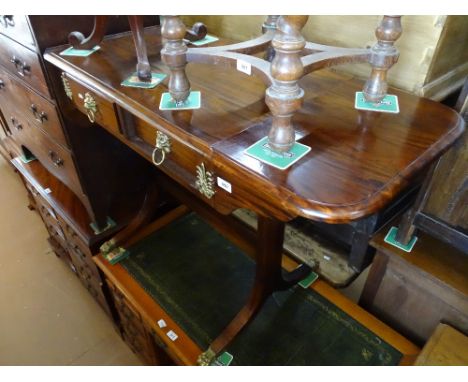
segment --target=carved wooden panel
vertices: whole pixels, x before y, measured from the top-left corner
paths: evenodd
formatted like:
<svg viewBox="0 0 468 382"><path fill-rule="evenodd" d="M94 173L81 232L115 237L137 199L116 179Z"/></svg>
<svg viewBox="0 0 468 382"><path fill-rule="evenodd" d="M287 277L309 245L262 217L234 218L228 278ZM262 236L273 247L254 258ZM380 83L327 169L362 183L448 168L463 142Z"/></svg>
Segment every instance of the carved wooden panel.
<svg viewBox="0 0 468 382"><path fill-rule="evenodd" d="M105 279L111 293L116 310L117 310L122 337L132 350L135 353L141 358L144 363L151 365L167 365L172 363L169 358L160 347L162 343L154 332L153 333L144 322L139 312L132 305L118 288L108 280Z"/></svg>

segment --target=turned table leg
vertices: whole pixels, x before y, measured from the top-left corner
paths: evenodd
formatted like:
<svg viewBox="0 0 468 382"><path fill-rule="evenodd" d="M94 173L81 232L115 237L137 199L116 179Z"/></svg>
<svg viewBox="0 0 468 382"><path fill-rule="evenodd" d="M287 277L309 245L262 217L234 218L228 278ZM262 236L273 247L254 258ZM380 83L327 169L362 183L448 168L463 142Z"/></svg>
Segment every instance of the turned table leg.
<svg viewBox="0 0 468 382"><path fill-rule="evenodd" d="M271 63L271 74L273 78L273 83L266 91L266 96L265 101L273 116L272 125L268 134L268 144L274 151L281 152L286 152L290 150L295 142L295 132L292 123L292 115L301 108L304 95L303 89L299 87L298 82L304 73L304 68L301 60L300 53L304 48L306 44L305 38L301 35L301 30L307 22L308 16L281 16L276 23L276 32L272 41L272 45L275 51L275 55Z"/></svg>
<svg viewBox="0 0 468 382"><path fill-rule="evenodd" d="M147 49L144 37L144 28L143 23L142 16L128 16L128 18L133 38L137 56L137 72L138 78L142 81L151 81L151 69L148 58L147 53Z"/></svg>
<svg viewBox="0 0 468 382"><path fill-rule="evenodd" d="M169 67L170 73L168 88L173 99L177 105L183 104L190 94L190 84L187 76L185 72L185 67L187 64L187 46L183 40L186 33L185 26L178 16L164 16L161 32L162 36L166 41L161 52L162 61Z"/></svg>
<svg viewBox="0 0 468 382"><path fill-rule="evenodd" d="M68 40L72 47L76 49L92 49L102 41L104 37L107 27L109 16L102 16L94 16L94 25L93 30L89 36L85 37L81 32L77 31L71 32L68 36Z"/></svg>
<svg viewBox="0 0 468 382"><path fill-rule="evenodd" d="M239 312L223 331L212 343L208 350L200 355L198 360L198 364L203 365L209 365L214 359L231 341L254 317L260 309L265 301L274 291L287 289L307 276L311 270L308 266L303 265L292 272L283 277L281 263L283 251L284 230L285 224L277 220L259 216L258 223L258 244L256 258L256 271L254 283L252 290L247 302Z"/></svg>
<svg viewBox="0 0 468 382"><path fill-rule="evenodd" d="M401 16L384 16L380 24L377 28L375 33L378 40L377 44L372 48L369 62L372 67L370 78L366 82L364 86L363 93L367 101L378 102L386 95L388 86L387 81L387 71L398 61L399 53L394 45L395 41L400 37L402 32L401 21Z"/></svg>

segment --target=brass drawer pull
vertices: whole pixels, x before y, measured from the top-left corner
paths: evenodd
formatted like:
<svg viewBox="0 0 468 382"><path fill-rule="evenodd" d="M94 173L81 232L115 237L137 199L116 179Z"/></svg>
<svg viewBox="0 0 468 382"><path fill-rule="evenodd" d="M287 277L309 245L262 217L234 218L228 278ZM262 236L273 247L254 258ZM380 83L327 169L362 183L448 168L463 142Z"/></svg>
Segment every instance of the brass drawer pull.
<svg viewBox="0 0 468 382"><path fill-rule="evenodd" d="M21 76L24 76L30 73L31 68L30 67L26 62L19 59L15 56L13 56L10 58L10 62L14 64L17 71Z"/></svg>
<svg viewBox="0 0 468 382"><path fill-rule="evenodd" d="M47 115L44 111L40 112L38 110L36 105L35 104L31 104L30 109L32 113L34 116L35 120L41 123L43 123L43 121L48 119Z"/></svg>
<svg viewBox="0 0 468 382"><path fill-rule="evenodd" d="M63 71L61 75L61 77L63 86L67 97L71 100L73 99L73 93L71 89L70 85L65 73Z"/></svg>
<svg viewBox="0 0 468 382"><path fill-rule="evenodd" d="M15 117L11 117L10 119L13 126L19 131L23 129L22 124L21 125Z"/></svg>
<svg viewBox="0 0 468 382"><path fill-rule="evenodd" d="M58 154L51 150L49 150L48 154L50 159L51 159L55 166L59 167L63 165L64 164L64 160L57 155Z"/></svg>
<svg viewBox="0 0 468 382"><path fill-rule="evenodd" d="M163 163L165 159L166 153L169 154L171 151L171 143L169 137L165 134L159 131L157 131L156 138L155 147L152 154L152 159L153 163L157 166L159 166ZM159 150L161 153L161 158L158 160L156 160L156 154Z"/></svg>
<svg viewBox="0 0 468 382"><path fill-rule="evenodd" d="M92 123L96 122L95 115L98 111L96 102L93 96L88 92L86 92L84 96L83 103L84 107L86 110L89 121Z"/></svg>
<svg viewBox="0 0 468 382"><path fill-rule="evenodd" d="M15 16L11 15L4 15L0 16L0 25L1 25L5 28L10 27L8 26L13 27L16 25L15 24L13 17Z"/></svg>
<svg viewBox="0 0 468 382"><path fill-rule="evenodd" d="M196 175L197 179L195 184L199 192L203 195L209 199L215 194L214 183L214 177L212 173L206 170L203 161L201 164L196 166Z"/></svg>

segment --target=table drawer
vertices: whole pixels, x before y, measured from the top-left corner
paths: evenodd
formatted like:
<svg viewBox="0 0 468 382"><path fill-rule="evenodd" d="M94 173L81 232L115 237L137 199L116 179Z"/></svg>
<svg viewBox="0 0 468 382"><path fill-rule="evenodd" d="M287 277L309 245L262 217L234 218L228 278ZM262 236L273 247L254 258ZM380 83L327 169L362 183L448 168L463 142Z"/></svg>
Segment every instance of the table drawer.
<svg viewBox="0 0 468 382"><path fill-rule="evenodd" d="M51 98L47 85L43 70L40 61L39 55L5 36L0 34L0 64L4 66L9 71L25 81L33 88L48 98Z"/></svg>
<svg viewBox="0 0 468 382"><path fill-rule="evenodd" d="M27 16L21 15L0 15L0 33L5 35L9 37L31 49L36 50L36 45L35 40L31 32L28 21Z"/></svg>
<svg viewBox="0 0 468 382"><path fill-rule="evenodd" d="M78 82L72 77L65 73L62 73L62 80L64 83L64 87L68 87L65 91L67 95L81 112L87 115L90 122L99 124L114 134L119 133L120 132L118 120L115 111L113 103L107 100L103 97L90 90Z"/></svg>
<svg viewBox="0 0 468 382"><path fill-rule="evenodd" d="M4 82L0 90L0 100L2 107L7 106L11 111L12 109L21 114L26 118L30 125L41 129L47 133L55 140L62 145L67 147L66 141L55 105L48 100L22 84L22 83L7 73L4 69L0 68L0 80Z"/></svg>
<svg viewBox="0 0 468 382"><path fill-rule="evenodd" d="M192 146L187 142L169 133L161 127L155 127L139 119L135 118L135 136L145 142L145 152L149 149L152 151L152 162L163 171L209 203L213 202L214 190L215 192L214 181L211 170L211 164L208 157L204 153ZM161 147L154 151L156 146Z"/></svg>

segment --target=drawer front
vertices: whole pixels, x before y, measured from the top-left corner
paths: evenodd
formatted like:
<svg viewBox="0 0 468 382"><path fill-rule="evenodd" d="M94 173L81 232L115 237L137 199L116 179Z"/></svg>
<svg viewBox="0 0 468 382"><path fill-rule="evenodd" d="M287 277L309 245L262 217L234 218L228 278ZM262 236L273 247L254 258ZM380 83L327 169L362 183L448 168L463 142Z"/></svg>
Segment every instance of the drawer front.
<svg viewBox="0 0 468 382"><path fill-rule="evenodd" d="M135 119L135 133L136 137L145 142L145 150L151 152L150 158L156 166L197 195L209 204L213 204L215 187L210 165L209 158L203 153L165 130L161 127L152 126L145 122L139 119Z"/></svg>
<svg viewBox="0 0 468 382"><path fill-rule="evenodd" d="M38 54L26 48L5 36L0 34L0 64L10 72L27 82L30 86L48 98L51 98L47 85Z"/></svg>
<svg viewBox="0 0 468 382"><path fill-rule="evenodd" d="M99 124L114 134L119 133L119 124L115 112L113 103L77 82L74 78L63 72L62 77L62 81L67 89L64 89L68 97L82 113L86 114L90 122Z"/></svg>
<svg viewBox="0 0 468 382"><path fill-rule="evenodd" d="M7 73L4 69L0 68L0 80L4 82L0 90L0 101L2 105L8 105L9 109L12 109L21 114L26 118L31 126L41 129L52 137L52 138L65 147L67 147L66 141L55 105L48 100L22 84L22 83Z"/></svg>
<svg viewBox="0 0 468 382"><path fill-rule="evenodd" d="M56 143L40 130L26 127L22 129L16 134L15 139L30 150L47 169L70 188L75 191L76 194L81 195L82 193L76 170L71 153L66 149Z"/></svg>
<svg viewBox="0 0 468 382"><path fill-rule="evenodd" d="M31 49L36 50L36 44L28 23L27 16L21 15L0 15L0 33L5 35L13 39Z"/></svg>
<svg viewBox="0 0 468 382"><path fill-rule="evenodd" d="M91 250L87 244L81 240L79 236L69 224L58 214L58 219L66 238L69 243L71 247L79 249L81 253L90 259L93 255Z"/></svg>

